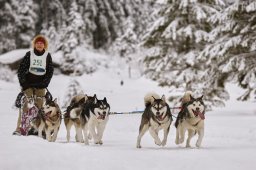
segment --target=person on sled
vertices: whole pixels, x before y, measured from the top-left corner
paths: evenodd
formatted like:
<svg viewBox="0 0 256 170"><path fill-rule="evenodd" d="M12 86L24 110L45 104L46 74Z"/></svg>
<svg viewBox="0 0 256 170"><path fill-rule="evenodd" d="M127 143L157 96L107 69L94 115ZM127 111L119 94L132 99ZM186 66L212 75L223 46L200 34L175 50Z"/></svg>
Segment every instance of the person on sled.
<svg viewBox="0 0 256 170"><path fill-rule="evenodd" d="M39 109L42 108L43 104L43 96L44 98L47 92L47 88L50 82L53 75L54 68L53 67L51 54L47 51L48 46L48 42L46 38L41 35L37 35L32 42L32 49L26 53L20 64L19 68L17 73L22 92L20 93L18 97L24 94L26 96L29 98L33 96L37 96L34 102L35 106ZM23 107L19 112L19 116L18 117L16 130L13 133L13 135L21 135L20 126L21 128L21 119L22 113L26 113L29 109L27 107Z"/></svg>

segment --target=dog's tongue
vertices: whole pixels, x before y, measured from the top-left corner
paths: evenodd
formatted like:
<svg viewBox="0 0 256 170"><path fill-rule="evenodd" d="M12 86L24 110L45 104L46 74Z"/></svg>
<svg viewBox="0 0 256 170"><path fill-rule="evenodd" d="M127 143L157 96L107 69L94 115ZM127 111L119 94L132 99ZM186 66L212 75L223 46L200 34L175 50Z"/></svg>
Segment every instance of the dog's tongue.
<svg viewBox="0 0 256 170"><path fill-rule="evenodd" d="M162 121L162 117L160 116L158 116L158 118L161 122Z"/></svg>
<svg viewBox="0 0 256 170"><path fill-rule="evenodd" d="M100 119L104 120L105 118L105 116L101 115L96 119Z"/></svg>
<svg viewBox="0 0 256 170"><path fill-rule="evenodd" d="M204 114L199 111L194 111L195 116L199 116L203 121L205 118Z"/></svg>
<svg viewBox="0 0 256 170"><path fill-rule="evenodd" d="M158 116L157 115L158 120L162 121L163 119L163 114L162 114Z"/></svg>
<svg viewBox="0 0 256 170"><path fill-rule="evenodd" d="M203 113L199 112L198 113L198 114L203 121L205 119L205 115Z"/></svg>

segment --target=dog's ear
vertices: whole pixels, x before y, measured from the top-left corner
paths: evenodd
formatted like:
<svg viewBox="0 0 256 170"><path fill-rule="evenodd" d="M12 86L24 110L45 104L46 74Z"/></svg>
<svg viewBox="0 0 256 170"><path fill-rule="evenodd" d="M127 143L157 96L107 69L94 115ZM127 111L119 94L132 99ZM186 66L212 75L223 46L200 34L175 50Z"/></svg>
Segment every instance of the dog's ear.
<svg viewBox="0 0 256 170"><path fill-rule="evenodd" d="M197 99L201 100L203 99L203 94L202 96Z"/></svg>
<svg viewBox="0 0 256 170"><path fill-rule="evenodd" d="M56 98L53 100L55 104L56 102L57 104L57 98Z"/></svg>
<svg viewBox="0 0 256 170"><path fill-rule="evenodd" d="M103 101L107 103L107 100L105 96L103 100Z"/></svg>
<svg viewBox="0 0 256 170"><path fill-rule="evenodd" d="M195 97L194 99L190 93L190 100L195 100Z"/></svg>
<svg viewBox="0 0 256 170"><path fill-rule="evenodd" d="M166 101L165 95L162 95L161 100L163 100L165 103Z"/></svg>
<svg viewBox="0 0 256 170"><path fill-rule="evenodd" d="M84 96L85 100L85 102L89 99L86 93Z"/></svg>
<svg viewBox="0 0 256 170"><path fill-rule="evenodd" d="M94 94L93 99L94 97L93 102L95 104L96 104L98 100L96 94Z"/></svg>
<svg viewBox="0 0 256 170"><path fill-rule="evenodd" d="M94 98L94 102L92 103L96 104L98 100L96 99L98 98Z"/></svg>

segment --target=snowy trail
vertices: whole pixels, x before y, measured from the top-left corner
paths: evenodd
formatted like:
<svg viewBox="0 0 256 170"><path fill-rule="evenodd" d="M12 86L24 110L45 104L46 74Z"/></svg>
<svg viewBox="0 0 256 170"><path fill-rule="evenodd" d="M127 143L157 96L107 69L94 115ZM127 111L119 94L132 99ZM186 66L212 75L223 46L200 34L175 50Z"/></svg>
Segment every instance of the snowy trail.
<svg viewBox="0 0 256 170"><path fill-rule="evenodd" d="M70 143L66 143L66 130L62 122L56 143L50 143L40 138L33 136L28 137L11 135L16 125L17 111L12 109L13 100L16 96L18 92L17 84L1 82L0 93L0 116L1 120L0 127L0 170L11 170L15 169L24 170L43 170L47 169L62 170L74 169L78 170L82 169L105 170L139 170L143 169L152 170L158 169L159 170L169 169L182 170L186 169L195 170L240 170L244 169L249 170L254 170L256 167L255 159L256 155L256 118L252 103L245 103L244 107L248 109L244 111L236 102L233 106L239 106L239 108L232 107L232 101L227 108L219 109L207 113L205 125L205 135L202 145L200 149L195 148L196 137L193 138L191 142L193 149L184 148L185 144L178 146L174 144L175 134L175 128L172 124L166 147L160 147L155 145L151 136L147 132L142 139L142 149L135 148L141 114L125 115L111 115L103 139L104 144L101 146L94 145L91 141L89 146L74 142L74 128L72 130ZM146 80L136 80L126 81L127 84L134 84L134 86L119 87L114 85L109 85L102 91L98 85L92 81L95 77L83 77L85 82L91 82L91 84L87 83L82 86L89 91L95 92L100 95L109 97L115 111L130 110L135 107L139 108L143 107L143 94L150 89L161 91L158 93L164 93L167 89L160 89L153 83L148 82L149 89L145 88L144 84ZM69 79L62 76L56 76L53 80L51 88L54 95L61 98L65 85ZM126 95L126 99L120 102L120 94ZM237 112L232 112L233 108ZM134 98L137 94L138 98Z"/></svg>

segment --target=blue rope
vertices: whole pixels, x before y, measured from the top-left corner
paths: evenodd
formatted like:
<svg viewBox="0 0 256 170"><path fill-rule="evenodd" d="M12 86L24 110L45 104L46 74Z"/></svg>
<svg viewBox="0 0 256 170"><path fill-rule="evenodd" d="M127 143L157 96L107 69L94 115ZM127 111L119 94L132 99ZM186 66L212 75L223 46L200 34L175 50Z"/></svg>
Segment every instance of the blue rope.
<svg viewBox="0 0 256 170"><path fill-rule="evenodd" d="M145 111L134 111L130 112L112 112L109 114L134 114L143 113Z"/></svg>
<svg viewBox="0 0 256 170"><path fill-rule="evenodd" d="M133 111L129 112L112 112L109 114L135 114L142 113L145 111ZM173 110L174 109L181 109L181 107L173 107L169 108ZM171 115L176 118L178 117Z"/></svg>

